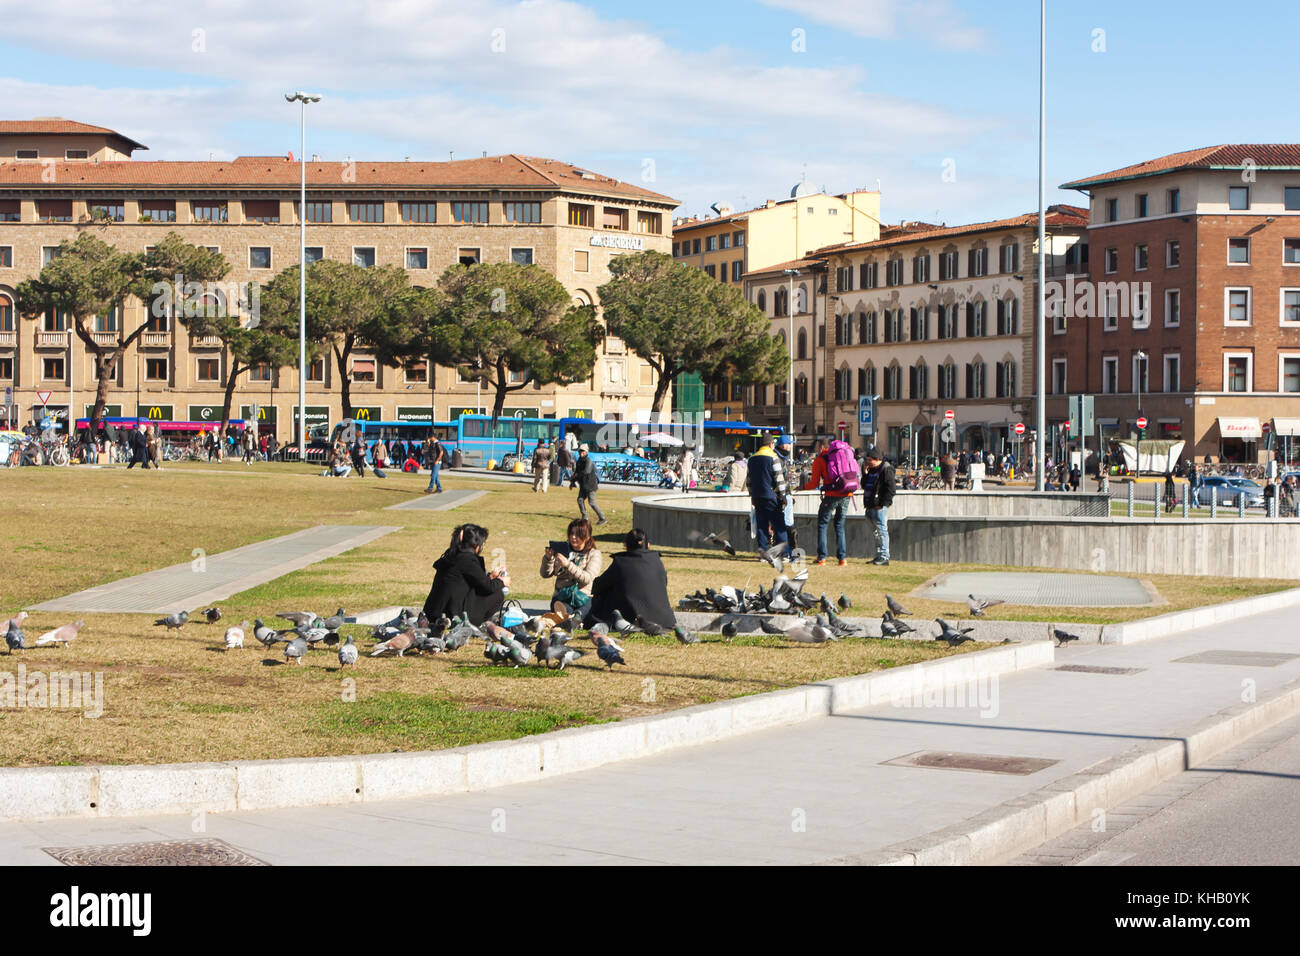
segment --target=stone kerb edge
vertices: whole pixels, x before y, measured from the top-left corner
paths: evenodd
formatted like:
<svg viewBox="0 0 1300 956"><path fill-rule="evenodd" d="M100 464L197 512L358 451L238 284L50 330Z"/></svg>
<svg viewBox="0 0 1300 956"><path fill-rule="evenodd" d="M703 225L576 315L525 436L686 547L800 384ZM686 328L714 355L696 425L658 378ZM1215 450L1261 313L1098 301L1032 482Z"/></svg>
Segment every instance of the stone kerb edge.
<svg viewBox="0 0 1300 956"><path fill-rule="evenodd" d="M1100 638L1101 644L1128 644L1154 639L1230 621L1276 609L1300 605L1300 587L1241 599L1220 604L1174 612L1140 620L1102 626Z"/></svg>

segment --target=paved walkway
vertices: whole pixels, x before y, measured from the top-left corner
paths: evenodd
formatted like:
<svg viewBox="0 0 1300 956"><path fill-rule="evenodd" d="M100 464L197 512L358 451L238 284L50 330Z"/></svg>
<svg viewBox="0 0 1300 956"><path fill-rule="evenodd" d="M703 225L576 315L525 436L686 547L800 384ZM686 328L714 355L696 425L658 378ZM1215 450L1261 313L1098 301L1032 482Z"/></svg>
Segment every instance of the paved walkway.
<svg viewBox="0 0 1300 956"><path fill-rule="evenodd" d="M669 863L674 864L764 863L799 864L872 851L951 825L1145 741L1168 738L1240 700L1247 680L1260 696L1300 676L1300 643L1291 612L1282 611L1142 644L1073 646L1056 651L1059 663L1121 669L1120 673L1043 668L1003 678L984 689L997 695L971 707L956 699L914 708L876 707L545 781L447 797L347 806L207 815L200 823L188 816L0 825L0 861L9 864L53 864L41 848L214 837L271 864ZM1025 776L886 763L924 750L1043 759L1051 764ZM1199 653L1229 650L1282 655L1245 664L1185 662Z"/></svg>
<svg viewBox="0 0 1300 956"><path fill-rule="evenodd" d="M191 611L367 543L398 529L392 526L324 525L213 555L199 555L192 561L122 579L36 605L29 610L49 611L165 614L182 610Z"/></svg>
<svg viewBox="0 0 1300 956"><path fill-rule="evenodd" d="M954 572L941 575L933 584L919 588L911 593L938 600L965 601L969 593L986 600L996 598L1015 604L1051 607L1082 606L1145 606L1153 603L1153 596L1137 578L1075 573L1020 572L998 571L994 572Z"/></svg>
<svg viewBox="0 0 1300 956"><path fill-rule="evenodd" d="M438 511L449 510L474 500L486 494L486 491L478 490L453 489L445 491L441 494L434 494L430 495L422 494L418 497L393 505L387 506L385 510L423 510Z"/></svg>

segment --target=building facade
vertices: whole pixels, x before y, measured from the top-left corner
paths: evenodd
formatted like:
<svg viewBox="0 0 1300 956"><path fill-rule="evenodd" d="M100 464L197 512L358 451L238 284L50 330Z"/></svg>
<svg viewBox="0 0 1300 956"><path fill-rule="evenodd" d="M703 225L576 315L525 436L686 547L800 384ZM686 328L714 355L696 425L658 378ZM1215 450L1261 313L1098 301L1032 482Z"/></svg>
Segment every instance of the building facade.
<svg viewBox="0 0 1300 956"><path fill-rule="evenodd" d="M83 418L94 401L94 363L62 314L19 319L14 290L22 280L36 276L62 243L86 231L125 251L144 252L169 232L221 251L232 266L228 284L264 283L299 260L299 163L292 157L240 157L232 161L150 162L130 158L142 146L114 131L60 119L0 122L0 387L6 388L15 425L43 410ZM581 303L599 305L597 288L608 280L611 257L644 249L671 251L670 218L677 200L556 160L510 154L449 162L310 161L307 165L307 260L326 258L367 266L396 265L406 269L413 285L432 285L452 263L518 262L546 268ZM218 341L188 335L183 325L147 315L143 304L129 299L111 314L96 317L93 335L105 342L120 341L144 323L148 327L120 364L109 394L110 413L205 421L220 413L229 362ZM358 415L378 419L446 418L491 406L491 395L454 368L386 367L363 347L350 358L351 399ZM510 394L506 411L553 418L572 414L627 420L647 420L655 385L652 369L612 335L601 342L590 381L566 387L534 386ZM263 428L288 441L296 437L297 367L254 370L239 380L232 415L258 404ZM306 382L308 425L341 419L339 371L332 359L315 362Z"/></svg>
<svg viewBox="0 0 1300 956"><path fill-rule="evenodd" d="M1143 437L1186 440L1188 454L1237 462L1258 462L1279 442L1289 447L1300 434L1300 145L1244 145L1236 143L1178 153L1065 184L1090 196L1088 235L1093 257L1087 274L1053 287L1047 345L1052 417L1065 417L1063 394L1095 393L1098 422L1107 434L1132 438L1140 414L1149 420Z"/></svg>

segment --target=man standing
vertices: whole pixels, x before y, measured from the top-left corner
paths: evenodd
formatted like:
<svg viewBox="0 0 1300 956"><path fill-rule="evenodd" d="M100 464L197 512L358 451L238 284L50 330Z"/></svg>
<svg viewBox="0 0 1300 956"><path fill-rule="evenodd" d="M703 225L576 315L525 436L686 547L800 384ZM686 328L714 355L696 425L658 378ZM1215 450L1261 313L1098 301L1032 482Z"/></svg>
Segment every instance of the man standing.
<svg viewBox="0 0 1300 956"><path fill-rule="evenodd" d="M761 446L748 461L747 480L755 519L757 544L760 551L766 551L778 544L788 546L788 534L783 512L784 503L789 494L789 490L782 461L773 448L776 436L769 434L763 438Z"/></svg>
<svg viewBox="0 0 1300 956"><path fill-rule="evenodd" d="M430 468L430 480L428 486L425 490L425 494L442 493L443 489L440 482L439 472L444 459L444 451L438 439L431 432L423 448L425 465Z"/></svg>
<svg viewBox="0 0 1300 956"><path fill-rule="evenodd" d="M532 470L534 477L533 492L548 492L550 472L551 450L543 438L539 437L532 458Z"/></svg>
<svg viewBox="0 0 1300 956"><path fill-rule="evenodd" d="M359 477L364 477L365 473L365 466L366 444L362 435L358 430L350 449L350 454L353 467Z"/></svg>
<svg viewBox="0 0 1300 956"><path fill-rule="evenodd" d="M573 476L570 482L570 488L578 487L578 503L582 519L588 519L586 508L588 501L598 518L597 527L607 521L597 504L595 496L599 485L599 478L594 461L590 458L588 445L584 443L578 446L579 455Z"/></svg>
<svg viewBox="0 0 1300 956"><path fill-rule="evenodd" d="M872 564L887 567L890 562L888 521L888 511L895 497L896 485L894 470L884 459L884 455L878 447L872 446L866 453L867 470L864 476L864 505L867 516L874 528L877 545L877 555Z"/></svg>
<svg viewBox="0 0 1300 956"><path fill-rule="evenodd" d="M838 562L841 567L848 565L845 529L846 514L853 495L859 488L859 469L851 448L845 441L835 439L813 459L810 479L803 490L821 489L822 496L818 511L817 538L818 553L816 565L825 566L827 553L827 526L834 515Z"/></svg>
<svg viewBox="0 0 1300 956"><path fill-rule="evenodd" d="M681 478L681 489L683 493L689 492L693 473L695 456L692 448L688 444L683 446L679 459L678 468Z"/></svg>
<svg viewBox="0 0 1300 956"><path fill-rule="evenodd" d="M570 480L573 474L574 460L568 444L568 436L563 440L557 440L555 454L559 472L557 484L561 484Z"/></svg>

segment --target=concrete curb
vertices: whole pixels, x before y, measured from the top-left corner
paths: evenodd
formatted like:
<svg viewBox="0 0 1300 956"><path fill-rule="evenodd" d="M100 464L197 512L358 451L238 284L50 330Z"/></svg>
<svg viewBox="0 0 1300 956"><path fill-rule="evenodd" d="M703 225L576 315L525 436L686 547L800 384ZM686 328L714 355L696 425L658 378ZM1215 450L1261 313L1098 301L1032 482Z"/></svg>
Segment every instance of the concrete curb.
<svg viewBox="0 0 1300 956"><path fill-rule="evenodd" d="M1199 608L1191 609L1125 623L1106 625L1101 629L1100 644L1129 644L1169 636L1183 631L1197 629L1273 610L1300 605L1300 587Z"/></svg>
<svg viewBox="0 0 1300 956"><path fill-rule="evenodd" d="M1177 737L1153 739L1043 787L949 827L870 853L823 860L824 865L987 865L1006 861L1093 819L1095 814L1115 807L1300 712L1300 680L1293 681L1257 702L1234 705L1204 720Z"/></svg>
<svg viewBox="0 0 1300 956"><path fill-rule="evenodd" d="M441 751L190 764L0 769L0 822L286 808L437 796L542 780L615 762L658 754L910 696L974 678L1045 666L1054 660L1054 648L1044 641L995 648L888 670L691 707L662 714Z"/></svg>

